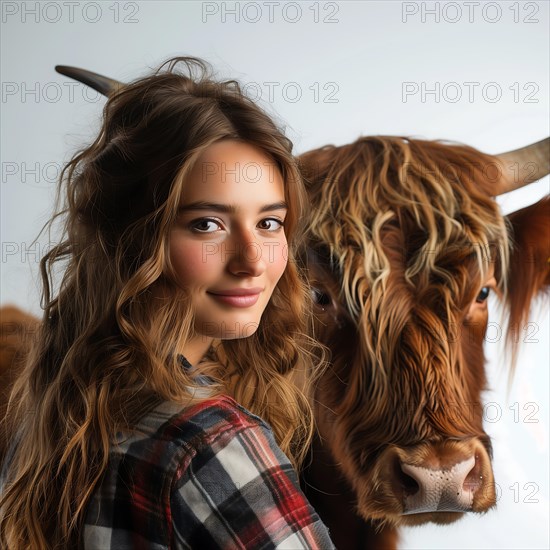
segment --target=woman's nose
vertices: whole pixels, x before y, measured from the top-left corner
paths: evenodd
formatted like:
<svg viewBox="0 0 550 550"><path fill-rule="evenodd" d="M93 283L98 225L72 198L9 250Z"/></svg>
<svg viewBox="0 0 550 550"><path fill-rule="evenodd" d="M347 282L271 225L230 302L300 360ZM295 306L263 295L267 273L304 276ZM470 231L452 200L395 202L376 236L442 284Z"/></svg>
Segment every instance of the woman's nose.
<svg viewBox="0 0 550 550"><path fill-rule="evenodd" d="M254 234L250 233L244 233L238 238L233 239L231 243L227 243L228 249L228 269L233 275L258 277L266 270L266 262L264 257L262 245L256 240Z"/></svg>

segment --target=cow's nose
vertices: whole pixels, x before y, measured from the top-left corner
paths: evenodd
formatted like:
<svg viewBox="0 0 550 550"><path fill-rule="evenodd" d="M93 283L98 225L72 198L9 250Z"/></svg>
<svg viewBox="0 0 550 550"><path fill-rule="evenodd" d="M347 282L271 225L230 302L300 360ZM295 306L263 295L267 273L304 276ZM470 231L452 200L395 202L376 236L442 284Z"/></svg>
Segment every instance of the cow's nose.
<svg viewBox="0 0 550 550"><path fill-rule="evenodd" d="M476 465L475 455L470 457L447 468L435 468L401 463L401 482L405 488L403 502L404 514L413 514L426 512L447 511L467 511L472 509L475 493L482 485L483 480Z"/></svg>
<svg viewBox="0 0 550 550"><path fill-rule="evenodd" d="M393 463L390 475L393 492L402 507L402 515L441 512L485 511L495 503L496 499L494 481L488 452L479 439L473 438L466 441L448 441L437 443L426 443L413 447L393 449Z"/></svg>

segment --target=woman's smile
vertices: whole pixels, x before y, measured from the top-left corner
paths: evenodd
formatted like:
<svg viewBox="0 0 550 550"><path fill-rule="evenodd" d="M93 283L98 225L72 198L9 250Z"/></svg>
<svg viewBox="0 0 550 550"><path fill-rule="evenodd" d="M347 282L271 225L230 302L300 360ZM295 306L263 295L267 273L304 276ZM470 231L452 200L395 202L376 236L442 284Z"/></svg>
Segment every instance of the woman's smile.
<svg viewBox="0 0 550 550"><path fill-rule="evenodd" d="M210 295L216 300L233 307L245 308L250 307L256 304L261 293L265 289L256 287L254 288L239 288L215 291L206 291Z"/></svg>

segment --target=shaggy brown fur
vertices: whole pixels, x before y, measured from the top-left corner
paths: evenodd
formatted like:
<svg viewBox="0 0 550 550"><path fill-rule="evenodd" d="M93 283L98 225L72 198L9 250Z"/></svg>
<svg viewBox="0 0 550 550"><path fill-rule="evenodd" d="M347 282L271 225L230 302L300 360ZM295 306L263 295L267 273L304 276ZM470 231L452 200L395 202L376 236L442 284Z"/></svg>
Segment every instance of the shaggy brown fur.
<svg viewBox="0 0 550 550"><path fill-rule="evenodd" d="M25 354L30 345L30 340L35 337L39 322L37 318L22 311L16 307L7 305L0 308L0 418L4 418L11 389L16 378L21 370ZM0 463L6 449L6 445L9 440L8 436L0 429Z"/></svg>
<svg viewBox="0 0 550 550"><path fill-rule="evenodd" d="M301 159L313 206L313 217L310 227L310 279L316 290L318 304L317 335L332 351L332 362L316 389L319 438L314 447L312 464L305 477L309 497L329 527L338 548L395 547L395 526L403 524L448 523L463 515L457 511L403 515L403 481L394 470L401 463L423 466L435 462L447 468L469 456L476 456L476 465L471 473L484 481L473 497L473 511L483 512L495 504L489 440L483 430L480 396L485 386L483 343L487 322L487 308L475 300L494 270L498 290L511 305L511 324L525 320L532 297L543 287L548 275L548 199L511 217L510 227L492 197L501 182L498 160L469 147L397 137L366 137L341 147L328 146L302 155ZM385 530L365 547L366 533L382 526ZM534 261L524 265L527 242Z"/></svg>

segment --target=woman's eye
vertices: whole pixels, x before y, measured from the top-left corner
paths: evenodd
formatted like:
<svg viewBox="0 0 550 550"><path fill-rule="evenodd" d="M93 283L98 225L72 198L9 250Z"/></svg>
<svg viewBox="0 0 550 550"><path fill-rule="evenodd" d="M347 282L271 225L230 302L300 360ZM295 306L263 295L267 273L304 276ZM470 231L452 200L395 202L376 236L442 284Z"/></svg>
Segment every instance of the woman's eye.
<svg viewBox="0 0 550 550"><path fill-rule="evenodd" d="M200 233L210 233L221 229L221 225L218 221L211 219L204 218L199 220L193 221L190 225L191 230Z"/></svg>
<svg viewBox="0 0 550 550"><path fill-rule="evenodd" d="M477 304L478 303L482 303L486 301L490 293L490 287L487 286L482 288L476 299Z"/></svg>
<svg viewBox="0 0 550 550"><path fill-rule="evenodd" d="M259 222L258 227L261 229L269 231L276 231L282 228L283 226L283 221L280 220L275 218L267 218Z"/></svg>

